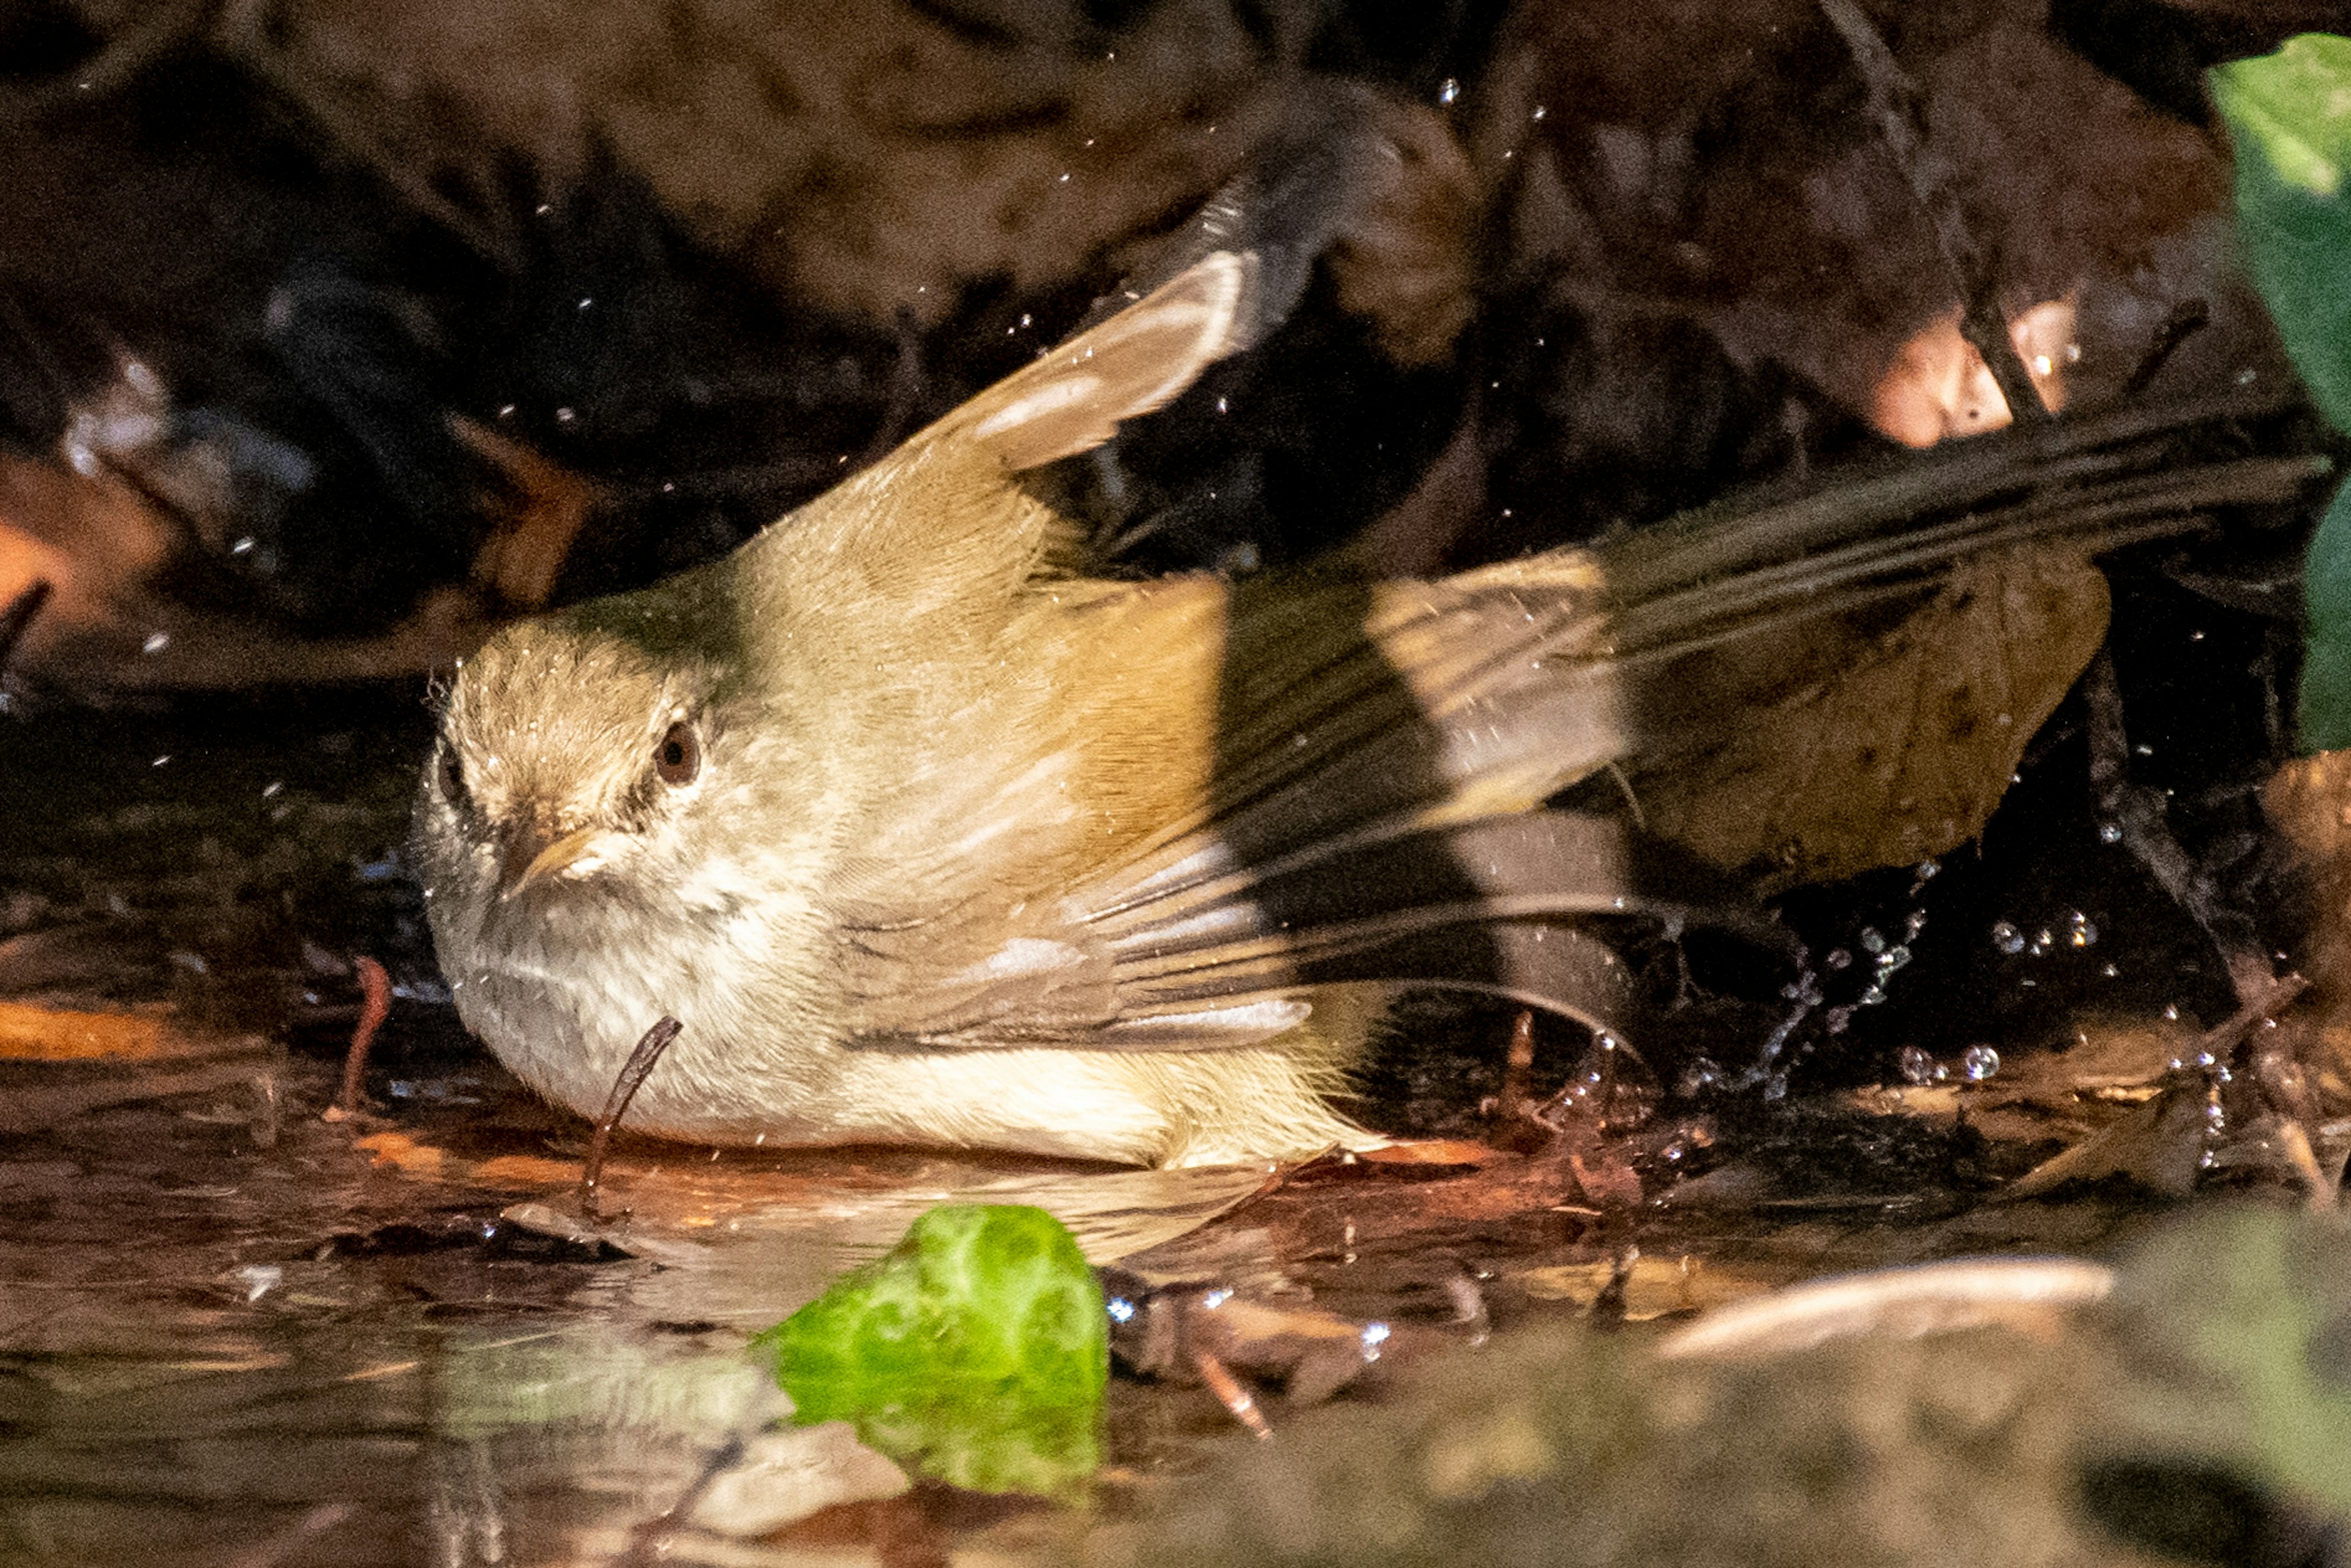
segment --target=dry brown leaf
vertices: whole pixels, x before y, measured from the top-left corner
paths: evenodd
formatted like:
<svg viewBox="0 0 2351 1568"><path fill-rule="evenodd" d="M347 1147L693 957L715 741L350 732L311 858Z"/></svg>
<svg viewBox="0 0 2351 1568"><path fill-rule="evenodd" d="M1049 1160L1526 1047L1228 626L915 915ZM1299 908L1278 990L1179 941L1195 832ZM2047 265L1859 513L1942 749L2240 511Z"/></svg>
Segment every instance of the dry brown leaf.
<svg viewBox="0 0 2351 1568"><path fill-rule="evenodd" d="M1774 703L1725 711L1726 737L1706 756L1637 778L1635 788L1651 830L1723 869L1748 872L1770 890L1940 855L1980 832L2008 785L2025 747L2104 641L2109 604L2104 577L2075 551L2026 548L1961 563L1942 590L1844 672Z"/></svg>
<svg viewBox="0 0 2351 1568"><path fill-rule="evenodd" d="M274 1138L275 1098L266 1087L279 1048L261 1038L193 1030L161 1008L98 1012L0 1001L0 1133L20 1133L50 1126L105 1105L252 1084L259 1086L253 1121L268 1123Z"/></svg>

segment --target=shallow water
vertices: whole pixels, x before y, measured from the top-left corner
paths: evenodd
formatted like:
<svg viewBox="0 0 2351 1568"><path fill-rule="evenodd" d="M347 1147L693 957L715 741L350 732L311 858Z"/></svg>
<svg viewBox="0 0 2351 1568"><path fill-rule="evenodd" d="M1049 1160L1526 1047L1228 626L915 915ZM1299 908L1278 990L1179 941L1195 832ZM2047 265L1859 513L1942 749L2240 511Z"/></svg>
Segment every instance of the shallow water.
<svg viewBox="0 0 2351 1568"><path fill-rule="evenodd" d="M1648 1135L1650 1204L1603 1212L1557 1166L1322 1166L1266 1194L1259 1171L1161 1175L886 1151L725 1152L623 1141L607 1190L629 1216L586 1242L502 1218L517 1202L570 1207L587 1128L531 1099L454 1024L400 862L412 769L429 727L419 693L397 691L159 715L40 716L11 727L0 769L12 831L0 869L0 981L20 1000L162 1024L147 1056L1 1063L11 1119L0 1166L0 1558L32 1563L559 1563L611 1559L686 1496L705 1458L768 1408L744 1344L942 1197L977 1193L1056 1207L1124 1288L1172 1304L1217 1290L1278 1313L1227 1347L1280 1427L1295 1414L1273 1394L1297 1356L1279 1313L1312 1308L1376 1331L1398 1365L1526 1323L1593 1315L1640 1324L1813 1274L1977 1251L2108 1249L2153 1212L2130 1195L1987 1207L1987 1183L2027 1161L1946 1127L1855 1113L1820 1082L1782 1102L1664 1103ZM920 1488L908 1500L836 1511L766 1542L677 1534L666 1560L802 1563L815 1551L911 1563L963 1546L1022 1559L1061 1549L1035 1509ZM1114 1384L1102 1499L1117 1515L1249 1438L1184 1365ZM1373 1114L1430 1130L1474 1130L1496 1046L1493 1019L1428 1013L1418 1065L1374 1082ZM384 961L400 993L367 1078L371 1112L355 1122L325 1122L358 997L351 956ZM1673 1158L1717 1174L1673 1192ZM1547 1035L1542 1088L1565 1073Z"/></svg>

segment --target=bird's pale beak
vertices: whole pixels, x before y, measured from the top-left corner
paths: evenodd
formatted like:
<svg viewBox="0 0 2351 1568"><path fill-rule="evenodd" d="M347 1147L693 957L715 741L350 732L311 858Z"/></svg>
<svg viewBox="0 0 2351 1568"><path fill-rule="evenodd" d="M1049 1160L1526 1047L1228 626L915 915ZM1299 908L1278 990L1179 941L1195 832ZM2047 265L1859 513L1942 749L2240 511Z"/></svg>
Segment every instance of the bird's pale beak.
<svg viewBox="0 0 2351 1568"><path fill-rule="evenodd" d="M528 887L553 877L585 855L597 832L594 829L583 827L548 840L542 831L528 831L517 834L507 842L500 869L501 900L511 899Z"/></svg>

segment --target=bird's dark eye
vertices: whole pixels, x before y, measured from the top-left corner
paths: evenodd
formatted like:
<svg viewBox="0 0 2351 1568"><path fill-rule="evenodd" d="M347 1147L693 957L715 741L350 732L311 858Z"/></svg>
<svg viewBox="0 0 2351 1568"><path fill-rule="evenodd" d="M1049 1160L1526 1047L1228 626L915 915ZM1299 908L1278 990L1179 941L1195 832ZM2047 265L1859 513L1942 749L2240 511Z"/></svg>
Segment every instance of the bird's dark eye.
<svg viewBox="0 0 2351 1568"><path fill-rule="evenodd" d="M666 784L678 787L692 782L698 773L701 762L698 738L691 727L682 721L671 724L655 747L655 769L658 777Z"/></svg>
<svg viewBox="0 0 2351 1568"><path fill-rule="evenodd" d="M444 744L434 768L438 787L444 798L452 807L462 808L466 804L467 795L462 762L454 747Z"/></svg>

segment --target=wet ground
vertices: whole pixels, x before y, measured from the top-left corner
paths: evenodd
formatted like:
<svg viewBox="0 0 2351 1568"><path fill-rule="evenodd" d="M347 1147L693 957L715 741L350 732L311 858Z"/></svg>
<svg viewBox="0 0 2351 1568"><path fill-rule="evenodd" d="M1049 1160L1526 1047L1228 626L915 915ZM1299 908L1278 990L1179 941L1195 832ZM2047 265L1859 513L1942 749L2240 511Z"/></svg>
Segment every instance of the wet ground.
<svg viewBox="0 0 2351 1568"><path fill-rule="evenodd" d="M1985 1203L2054 1141L1993 1141L1949 1116L1872 1113L1823 1070L1787 1097L1666 1098L1614 1168L1631 1200L1594 1203L1610 1174L1444 1144L1422 1165L1323 1163L1267 1190L1264 1172L1140 1173L883 1151L731 1153L623 1140L606 1187L626 1216L586 1236L574 1194L588 1129L525 1093L455 1025L399 865L412 765L430 726L421 693L401 691L168 714L35 716L8 731L1 977L19 1035L36 1005L52 1027L7 1061L0 1173L0 1558L31 1563L560 1563L611 1560L654 1529L766 1396L745 1343L947 1196L1040 1202L1066 1217L1116 1289L1172 1312L1213 1291L1269 1313L1217 1343L1279 1427L1338 1386L1343 1409L1397 1367L1538 1323L1626 1322L1636 1336L1709 1305L1819 1273L1982 1252L2112 1252L2161 1214L2126 1187L2064 1202ZM664 1537L664 1560L756 1563L1031 1559L1070 1549L1054 1510L936 1490L840 1509L757 1542L688 1531ZM1156 1359L1135 1332L1115 1342L1131 1374L1114 1382L1099 1518L1148 1514L1169 1484L1252 1442L1193 1365ZM1500 1044L1493 1019L1428 1013L1420 1056L1372 1085L1371 1113L1440 1134L1478 1133ZM357 955L384 962L396 989L356 1119L326 1121L358 1003ZM1313 1383L1300 1348L1333 1321L1376 1331L1389 1364ZM1564 1076L1562 1042L1543 1035L1537 1092Z"/></svg>

